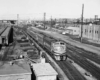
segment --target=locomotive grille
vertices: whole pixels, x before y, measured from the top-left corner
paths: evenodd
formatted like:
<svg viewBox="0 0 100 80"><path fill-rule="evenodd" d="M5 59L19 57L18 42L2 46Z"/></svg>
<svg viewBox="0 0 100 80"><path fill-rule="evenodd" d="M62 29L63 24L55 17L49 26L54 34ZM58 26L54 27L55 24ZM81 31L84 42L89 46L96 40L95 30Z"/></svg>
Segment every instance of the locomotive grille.
<svg viewBox="0 0 100 80"><path fill-rule="evenodd" d="M60 53L64 53L66 50L66 45L64 43L56 42L57 43L53 43L53 48L54 52Z"/></svg>

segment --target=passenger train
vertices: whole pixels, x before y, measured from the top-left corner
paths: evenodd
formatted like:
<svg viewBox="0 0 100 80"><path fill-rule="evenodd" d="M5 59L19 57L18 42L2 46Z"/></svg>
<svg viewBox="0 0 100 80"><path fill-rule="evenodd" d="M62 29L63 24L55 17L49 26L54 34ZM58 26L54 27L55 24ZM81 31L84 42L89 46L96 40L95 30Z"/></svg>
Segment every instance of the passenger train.
<svg viewBox="0 0 100 80"><path fill-rule="evenodd" d="M42 33L38 32L28 31L31 35L38 43L42 45L47 49L52 52L52 54L55 59L59 61L62 60L66 60L67 59L66 48L66 43L64 41L57 39L52 38L54 37L50 37Z"/></svg>

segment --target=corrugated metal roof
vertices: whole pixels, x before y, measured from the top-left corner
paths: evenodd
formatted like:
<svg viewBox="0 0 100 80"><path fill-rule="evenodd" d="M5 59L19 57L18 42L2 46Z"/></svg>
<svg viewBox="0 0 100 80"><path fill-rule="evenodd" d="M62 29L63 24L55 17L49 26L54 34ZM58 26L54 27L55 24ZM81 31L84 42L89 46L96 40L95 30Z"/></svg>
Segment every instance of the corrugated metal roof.
<svg viewBox="0 0 100 80"><path fill-rule="evenodd" d="M12 27L7 27L7 28L1 35L1 37L7 36L11 28Z"/></svg>
<svg viewBox="0 0 100 80"><path fill-rule="evenodd" d="M46 76L57 75L58 74L49 63L39 63L37 64L33 64L33 69L37 77L38 76Z"/></svg>
<svg viewBox="0 0 100 80"><path fill-rule="evenodd" d="M5 27L1 27L0 30L0 34L5 28Z"/></svg>

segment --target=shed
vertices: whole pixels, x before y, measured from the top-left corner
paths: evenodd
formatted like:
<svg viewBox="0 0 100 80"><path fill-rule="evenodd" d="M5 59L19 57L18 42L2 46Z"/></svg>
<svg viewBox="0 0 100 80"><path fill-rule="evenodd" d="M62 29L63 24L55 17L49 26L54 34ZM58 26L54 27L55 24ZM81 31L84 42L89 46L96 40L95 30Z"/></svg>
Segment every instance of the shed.
<svg viewBox="0 0 100 80"><path fill-rule="evenodd" d="M69 34L75 35L79 35L79 29L80 31L79 27L68 27L67 29L69 30Z"/></svg>
<svg viewBox="0 0 100 80"><path fill-rule="evenodd" d="M79 35L80 29L79 27L67 27L67 29L61 33L64 34L70 34L75 35Z"/></svg>
<svg viewBox="0 0 100 80"><path fill-rule="evenodd" d="M58 73L57 73L49 63L39 63L37 64L32 64L33 70L35 74L36 78L36 80L56 80L57 78Z"/></svg>

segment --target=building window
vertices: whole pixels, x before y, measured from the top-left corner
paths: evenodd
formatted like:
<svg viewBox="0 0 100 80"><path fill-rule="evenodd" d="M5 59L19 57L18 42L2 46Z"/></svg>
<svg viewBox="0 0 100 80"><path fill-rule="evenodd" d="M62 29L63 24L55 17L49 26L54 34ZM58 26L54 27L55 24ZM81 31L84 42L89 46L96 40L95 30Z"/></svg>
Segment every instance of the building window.
<svg viewBox="0 0 100 80"><path fill-rule="evenodd" d="M87 30L87 34L89 31L90 30Z"/></svg>
<svg viewBox="0 0 100 80"><path fill-rule="evenodd" d="M85 34L87 32L86 28L85 30Z"/></svg>
<svg viewBox="0 0 100 80"><path fill-rule="evenodd" d="M96 34L96 31L95 32Z"/></svg>
<svg viewBox="0 0 100 80"><path fill-rule="evenodd" d="M93 29L92 32L93 34Z"/></svg>
<svg viewBox="0 0 100 80"><path fill-rule="evenodd" d="M85 29L85 35L87 33L87 29Z"/></svg>
<svg viewBox="0 0 100 80"><path fill-rule="evenodd" d="M91 29L90 32L91 34Z"/></svg>
<svg viewBox="0 0 100 80"><path fill-rule="evenodd" d="M98 30L97 33L98 35Z"/></svg>

